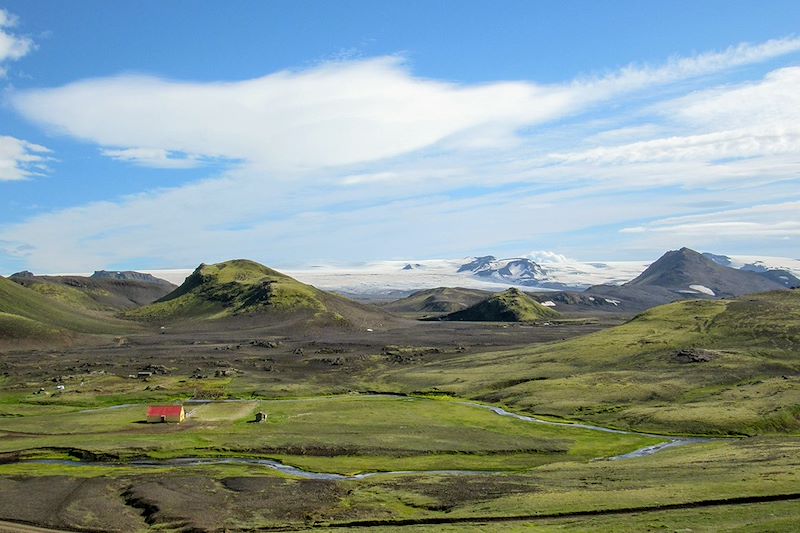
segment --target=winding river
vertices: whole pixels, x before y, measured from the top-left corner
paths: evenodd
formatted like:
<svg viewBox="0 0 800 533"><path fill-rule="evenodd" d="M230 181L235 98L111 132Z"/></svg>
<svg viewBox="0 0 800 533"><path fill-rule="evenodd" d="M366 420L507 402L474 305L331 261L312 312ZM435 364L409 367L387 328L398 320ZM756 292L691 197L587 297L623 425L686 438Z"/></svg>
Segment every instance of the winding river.
<svg viewBox="0 0 800 533"><path fill-rule="evenodd" d="M161 460L139 460L128 462L116 462L84 461L35 459L19 461L23 463L45 464L74 467L121 467L144 468L182 467L234 464L265 467L289 475L305 479L338 481L345 480L355 480L381 476L414 475L496 475L509 473L508 471L456 470L391 471L384 471L349 475L308 471L272 460L251 458L177 458Z"/></svg>
<svg viewBox="0 0 800 533"><path fill-rule="evenodd" d="M509 417L528 422L546 425L574 428L619 434L637 435L667 440L667 442L649 446L624 454L607 458L609 460L624 460L645 457L667 449L710 441L710 439L693 437L678 437L636 432L602 427L580 423L557 422L544 420L532 417L509 412L502 408L494 406L464 402L461 404L490 410L496 414Z"/></svg>
<svg viewBox="0 0 800 533"><path fill-rule="evenodd" d="M305 479L342 481L364 479L381 476L414 475L495 475L506 474L510 471L447 470L395 471L374 472L351 475L347 475L310 471L288 465L269 459L247 458L214 458L186 457L161 460L136 460L127 462L84 461L33 459L24 459L19 462L38 464L47 464L72 467L107 467L111 466L141 468L153 468L234 464L265 467L288 475ZM703 438L678 437L634 432L580 423L556 422L510 412L500 407L469 402L460 402L461 405L490 410L495 414L531 423L620 434L638 435L666 440L659 444L652 445L621 455L605 458L605 460L627 460L646 457L667 449L711 441ZM184 403L199 404L221 402L250 402L254 400L190 400ZM370 397L384 397L384 395L371 394ZM124 406L105 407L110 410Z"/></svg>

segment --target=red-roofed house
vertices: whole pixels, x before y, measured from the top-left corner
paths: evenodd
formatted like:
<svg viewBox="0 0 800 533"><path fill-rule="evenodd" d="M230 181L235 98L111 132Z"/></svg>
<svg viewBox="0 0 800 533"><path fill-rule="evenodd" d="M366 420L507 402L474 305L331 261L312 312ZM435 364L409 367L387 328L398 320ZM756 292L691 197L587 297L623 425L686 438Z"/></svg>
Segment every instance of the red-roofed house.
<svg viewBox="0 0 800 533"><path fill-rule="evenodd" d="M179 405L167 405L165 406L149 406L147 412L147 422L153 423L166 422L172 422L177 423L182 422L185 418L185 412L183 406Z"/></svg>

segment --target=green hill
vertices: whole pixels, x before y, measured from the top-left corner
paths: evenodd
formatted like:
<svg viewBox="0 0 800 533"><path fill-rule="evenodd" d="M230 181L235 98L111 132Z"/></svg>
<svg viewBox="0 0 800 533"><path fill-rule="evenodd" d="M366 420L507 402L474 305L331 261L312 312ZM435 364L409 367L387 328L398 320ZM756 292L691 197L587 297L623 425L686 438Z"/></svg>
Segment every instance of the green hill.
<svg viewBox="0 0 800 533"><path fill-rule="evenodd" d="M417 291L409 296L383 305L383 308L392 312L405 313L449 313L465 309L489 297L491 292L475 289L440 287Z"/></svg>
<svg viewBox="0 0 800 533"><path fill-rule="evenodd" d="M570 340L520 349L462 356L388 374L387 381L405 383L408 390L437 390L504 404L529 412L592 421L602 424L648 431L687 433L752 434L770 432L800 432L800 291L780 291L727 300L684 301L653 308L623 325Z"/></svg>
<svg viewBox="0 0 800 533"><path fill-rule="evenodd" d="M541 304L516 288L510 288L462 310L451 313L440 318L444 320L467 321L485 321L530 322L539 320L559 317L560 313Z"/></svg>
<svg viewBox="0 0 800 533"><path fill-rule="evenodd" d="M328 293L302 283L284 274L252 261L239 259L211 265L201 264L177 289L150 305L125 312L126 317L154 321L179 321L191 319L217 319L240 316L249 316L272 313L281 317L300 315L321 321L355 325L363 323L374 324L389 319L389 315L375 308L353 302L343 297Z"/></svg>
<svg viewBox="0 0 800 533"><path fill-rule="evenodd" d="M51 337L59 333L122 333L130 330L134 325L98 313L80 312L73 307L57 301L5 278L0 278L0 313L2 313L0 331L0 338L38 338L43 335Z"/></svg>

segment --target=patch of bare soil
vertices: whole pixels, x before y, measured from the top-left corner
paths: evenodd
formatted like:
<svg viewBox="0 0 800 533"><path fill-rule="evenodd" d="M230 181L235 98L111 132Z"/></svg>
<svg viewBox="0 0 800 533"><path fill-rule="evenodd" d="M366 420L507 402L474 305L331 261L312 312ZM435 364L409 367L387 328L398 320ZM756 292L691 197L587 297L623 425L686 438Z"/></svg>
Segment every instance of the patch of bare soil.
<svg viewBox="0 0 800 533"><path fill-rule="evenodd" d="M0 520L20 522L43 527L76 531L109 532L125 532L139 530L146 526L136 511L127 506L119 496L121 488L118 481L102 478L81 479L57 476L52 477L16 478L0 477Z"/></svg>
<svg viewBox="0 0 800 533"><path fill-rule="evenodd" d="M325 517L345 493L344 489L335 482L304 480L292 480L270 477L229 478L219 481L201 477L177 477L154 479L150 477L133 481L123 495L128 505L140 511L146 523L154 527L178 529L185 531L221 531L262 524L274 524L290 522L300 523Z"/></svg>
<svg viewBox="0 0 800 533"><path fill-rule="evenodd" d="M422 507L428 510L437 511L447 511L460 506L469 505L515 494L522 494L535 492L539 490L531 478L519 476L455 476L453 477L427 477L409 478L395 481L381 483L388 488L412 492L426 496L435 500L436 504L427 504Z"/></svg>

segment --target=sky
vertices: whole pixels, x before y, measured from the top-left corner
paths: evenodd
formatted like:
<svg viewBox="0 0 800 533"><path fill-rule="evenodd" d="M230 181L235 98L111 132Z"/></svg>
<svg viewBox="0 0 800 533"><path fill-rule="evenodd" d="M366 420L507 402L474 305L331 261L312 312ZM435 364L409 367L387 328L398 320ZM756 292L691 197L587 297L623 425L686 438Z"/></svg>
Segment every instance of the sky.
<svg viewBox="0 0 800 533"><path fill-rule="evenodd" d="M442 1L210 1L0 0L0 274L25 269L43 273L122 269L184 268L234 258L250 258L278 268L384 260L556 254L580 260L648 260L681 246L731 255L800 256L800 5L795 1Z"/></svg>

